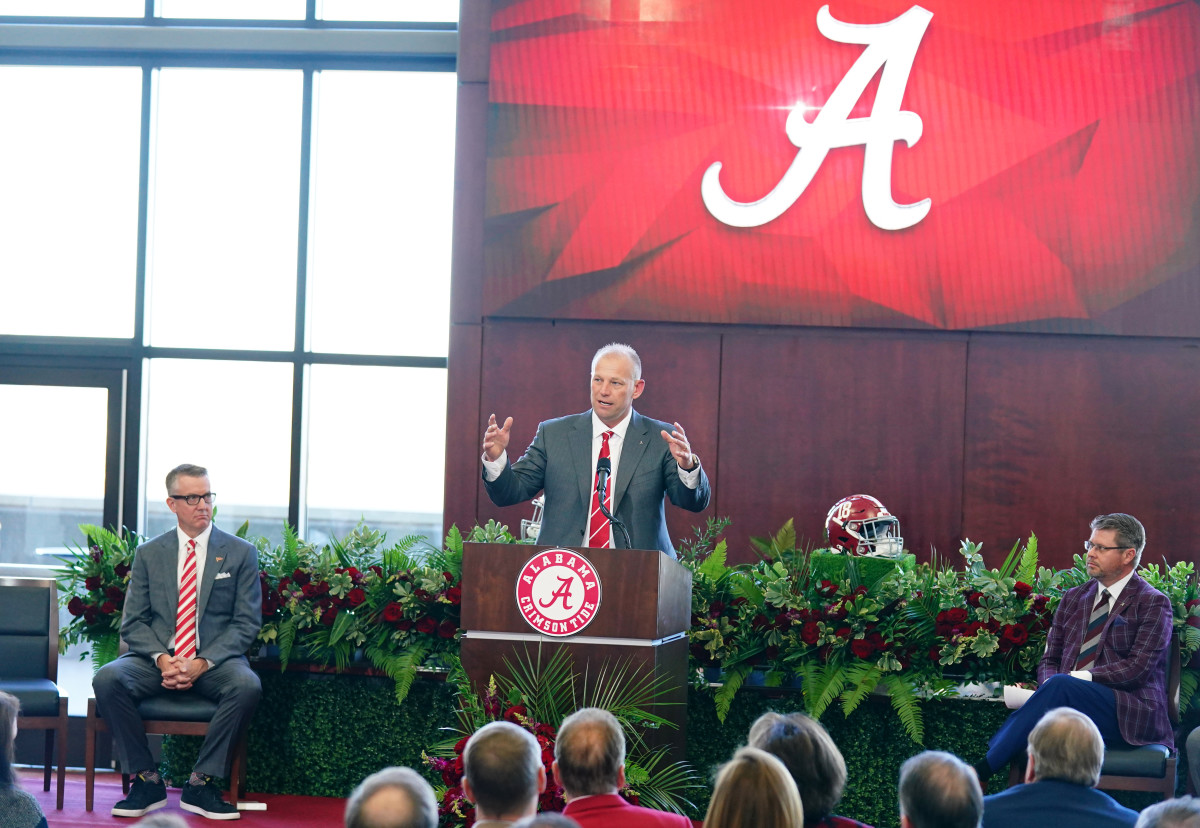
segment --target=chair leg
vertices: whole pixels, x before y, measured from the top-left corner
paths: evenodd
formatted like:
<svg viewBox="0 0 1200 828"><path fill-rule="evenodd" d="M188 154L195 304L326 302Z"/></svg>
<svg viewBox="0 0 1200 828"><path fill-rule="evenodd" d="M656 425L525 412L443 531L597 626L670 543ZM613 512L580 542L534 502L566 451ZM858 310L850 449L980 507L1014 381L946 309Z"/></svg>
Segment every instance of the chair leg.
<svg viewBox="0 0 1200 828"><path fill-rule="evenodd" d="M95 699L89 699L86 725L85 748L85 811L89 812L93 811L94 799L95 765L96 718Z"/></svg>
<svg viewBox="0 0 1200 828"><path fill-rule="evenodd" d="M57 777L56 810L62 810L64 802L65 776L65 768L67 759L68 727L68 700L60 697L59 716L57 731Z"/></svg>
<svg viewBox="0 0 1200 828"><path fill-rule="evenodd" d="M56 734L55 730L47 729L44 734L44 748L43 767L44 785L43 790L48 792L50 790L53 762L53 754Z"/></svg>

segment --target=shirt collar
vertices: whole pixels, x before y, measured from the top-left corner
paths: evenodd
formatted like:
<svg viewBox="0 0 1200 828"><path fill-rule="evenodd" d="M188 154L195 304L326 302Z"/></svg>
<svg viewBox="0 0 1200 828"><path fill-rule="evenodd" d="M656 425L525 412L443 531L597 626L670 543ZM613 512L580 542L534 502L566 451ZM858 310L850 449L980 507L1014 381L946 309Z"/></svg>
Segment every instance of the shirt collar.
<svg viewBox="0 0 1200 828"><path fill-rule="evenodd" d="M613 431L617 437L623 440L630 424L633 410L630 408L630 413L620 422L614 426L609 426L605 424L593 410L592 415L593 439L594 440L607 431Z"/></svg>
<svg viewBox="0 0 1200 828"><path fill-rule="evenodd" d="M194 539L196 543L197 551L206 549L208 541L210 537L213 526L211 520L207 527ZM179 541L179 548L182 549L186 547L187 542L192 539L186 535L182 529L177 526L177 533Z"/></svg>
<svg viewBox="0 0 1200 828"><path fill-rule="evenodd" d="M1121 593L1132 577L1135 572L1131 572L1123 578L1112 585L1107 587L1098 584L1097 597L1100 589L1107 589L1112 597L1112 606L1115 606Z"/></svg>

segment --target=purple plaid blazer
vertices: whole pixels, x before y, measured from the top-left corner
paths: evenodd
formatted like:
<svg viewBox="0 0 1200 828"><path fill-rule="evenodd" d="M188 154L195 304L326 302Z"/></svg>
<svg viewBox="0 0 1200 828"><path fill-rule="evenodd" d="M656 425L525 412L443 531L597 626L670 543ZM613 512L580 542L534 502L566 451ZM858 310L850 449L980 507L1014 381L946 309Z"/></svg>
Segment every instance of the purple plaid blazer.
<svg viewBox="0 0 1200 828"><path fill-rule="evenodd" d="M1091 671L1093 680L1112 688L1116 697L1116 715L1122 737L1131 745L1162 744L1174 749L1173 731L1169 718L1166 694L1167 662L1172 632L1172 608L1168 598L1134 573L1121 593L1106 622ZM1073 669L1097 595L1098 582L1092 580L1065 593L1056 612L1038 672L1039 684L1057 673L1068 673Z"/></svg>

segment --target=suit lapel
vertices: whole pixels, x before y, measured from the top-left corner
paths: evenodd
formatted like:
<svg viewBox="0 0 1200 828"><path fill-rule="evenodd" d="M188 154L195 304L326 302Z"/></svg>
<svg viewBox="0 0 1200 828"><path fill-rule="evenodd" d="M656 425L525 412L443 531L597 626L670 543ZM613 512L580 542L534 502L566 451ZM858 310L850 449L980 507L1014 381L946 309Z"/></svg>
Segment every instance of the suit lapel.
<svg viewBox="0 0 1200 828"><path fill-rule="evenodd" d="M151 590L160 583L165 594L165 605L169 611L168 617L173 622L178 612L179 586L179 540L177 531L173 530L169 533L161 536L160 545L160 552L155 556L166 570L161 577L151 581Z"/></svg>
<svg viewBox="0 0 1200 828"><path fill-rule="evenodd" d="M216 575L223 568L226 549L224 534L213 525L208 541L204 569L197 606L197 621L203 617Z"/></svg>
<svg viewBox="0 0 1200 828"><path fill-rule="evenodd" d="M615 514L627 490L634 473L647 450L649 429L645 418L633 410L625 436L620 458L619 471L614 492L612 509Z"/></svg>
<svg viewBox="0 0 1200 828"><path fill-rule="evenodd" d="M591 411L576 416L574 425L568 437L571 456L580 490L580 497L585 506L585 510L590 510L592 499L591 495L595 477L594 471L591 467L592 430L591 423Z"/></svg>

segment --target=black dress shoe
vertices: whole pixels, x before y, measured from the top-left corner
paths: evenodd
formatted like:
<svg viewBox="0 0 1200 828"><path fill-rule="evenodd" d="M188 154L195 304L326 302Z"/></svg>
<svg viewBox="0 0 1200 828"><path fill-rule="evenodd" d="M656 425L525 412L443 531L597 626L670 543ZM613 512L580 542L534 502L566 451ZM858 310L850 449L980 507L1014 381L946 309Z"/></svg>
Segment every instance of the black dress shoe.
<svg viewBox="0 0 1200 828"><path fill-rule="evenodd" d="M236 807L223 800L217 787L211 784L194 785L189 783L183 786L180 803L182 809L215 820L233 820L240 819L240 813Z"/></svg>
<svg viewBox="0 0 1200 828"><path fill-rule="evenodd" d="M121 817L140 817L149 812L161 808L166 804L167 798L165 783L161 781L155 782L146 781L140 774L134 777L131 784L131 789L127 797L117 803L112 809L111 815Z"/></svg>

